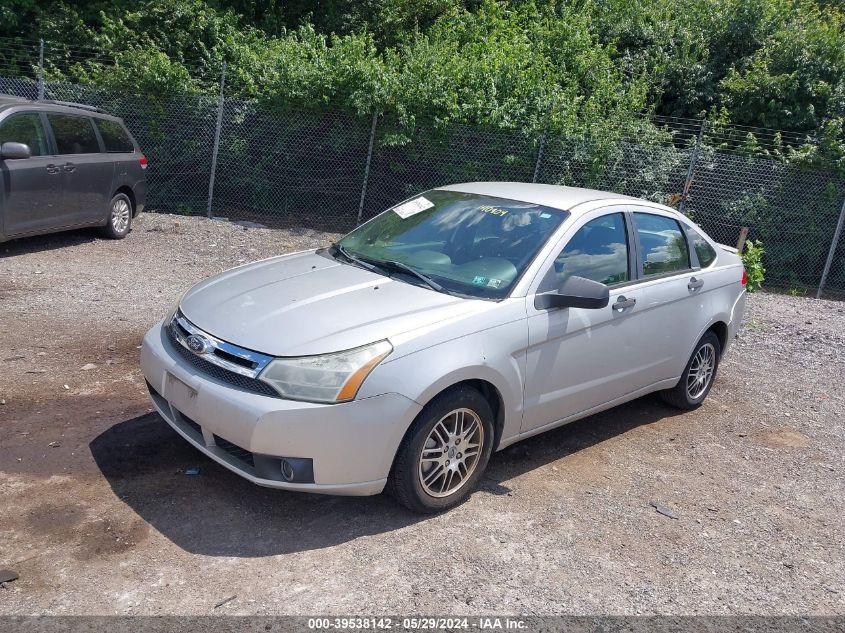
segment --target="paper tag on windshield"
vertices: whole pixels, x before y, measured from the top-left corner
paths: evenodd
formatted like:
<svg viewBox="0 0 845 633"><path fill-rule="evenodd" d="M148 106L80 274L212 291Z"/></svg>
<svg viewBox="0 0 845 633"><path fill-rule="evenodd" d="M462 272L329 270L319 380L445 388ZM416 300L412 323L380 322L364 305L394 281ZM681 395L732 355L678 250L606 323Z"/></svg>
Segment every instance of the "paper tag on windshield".
<svg viewBox="0 0 845 633"><path fill-rule="evenodd" d="M421 196L410 201L394 207L393 210L403 219L405 219L434 206L434 203Z"/></svg>

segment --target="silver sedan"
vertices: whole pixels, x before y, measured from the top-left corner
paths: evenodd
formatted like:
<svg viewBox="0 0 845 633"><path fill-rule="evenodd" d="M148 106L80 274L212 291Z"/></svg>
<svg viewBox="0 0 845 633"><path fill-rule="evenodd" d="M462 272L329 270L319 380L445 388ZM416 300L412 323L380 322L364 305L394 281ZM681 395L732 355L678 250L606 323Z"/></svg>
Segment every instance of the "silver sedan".
<svg viewBox="0 0 845 633"><path fill-rule="evenodd" d="M155 408L182 437L212 459L258 485L330 494L371 495L389 488L400 502L415 511L432 512L450 508L467 497L484 472L492 452L528 437L656 391L675 407L690 409L700 405L712 386L720 362L740 324L745 302L745 272L735 250L715 243L684 215L656 203L593 190L515 183L468 183L429 190L385 211L327 248L281 256L238 267L197 284L143 339L141 362Z"/></svg>

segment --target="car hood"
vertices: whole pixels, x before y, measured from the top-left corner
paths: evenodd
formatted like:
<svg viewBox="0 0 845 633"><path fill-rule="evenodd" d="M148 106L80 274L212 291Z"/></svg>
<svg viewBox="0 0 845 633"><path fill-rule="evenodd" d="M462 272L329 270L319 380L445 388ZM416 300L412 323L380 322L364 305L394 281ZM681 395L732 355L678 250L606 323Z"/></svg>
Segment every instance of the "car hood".
<svg viewBox="0 0 845 633"><path fill-rule="evenodd" d="M311 251L269 259L235 268L201 282L189 290L180 302L180 308L187 319L201 329L223 340L256 351L275 356L294 356L320 354L353 348L474 312L490 302L455 297L377 274L349 264L341 263Z"/></svg>

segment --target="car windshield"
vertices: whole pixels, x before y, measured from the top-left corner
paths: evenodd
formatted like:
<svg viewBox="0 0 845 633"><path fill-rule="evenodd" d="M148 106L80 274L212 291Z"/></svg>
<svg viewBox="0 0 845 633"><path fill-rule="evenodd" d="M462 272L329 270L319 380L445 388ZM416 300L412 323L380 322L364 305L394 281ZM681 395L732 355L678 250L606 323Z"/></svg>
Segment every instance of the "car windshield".
<svg viewBox="0 0 845 633"><path fill-rule="evenodd" d="M406 279L411 283L425 283L434 289L455 294L487 299L502 299L506 296L544 243L568 215L566 211L529 203L483 195L442 190L431 190L391 208L350 233L340 241L341 256L349 256Z"/></svg>

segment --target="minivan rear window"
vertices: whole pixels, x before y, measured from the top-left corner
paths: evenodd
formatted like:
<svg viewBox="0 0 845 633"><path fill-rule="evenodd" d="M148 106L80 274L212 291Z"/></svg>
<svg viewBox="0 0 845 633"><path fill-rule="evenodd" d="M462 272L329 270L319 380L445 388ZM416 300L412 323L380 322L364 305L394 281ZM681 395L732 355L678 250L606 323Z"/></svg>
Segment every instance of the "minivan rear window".
<svg viewBox="0 0 845 633"><path fill-rule="evenodd" d="M134 145L129 135L120 123L111 120L95 118L95 121L105 145L106 151L114 153L130 153L134 152Z"/></svg>
<svg viewBox="0 0 845 633"><path fill-rule="evenodd" d="M97 153L101 150L96 135L90 119L86 117L56 114L48 114L47 116L55 138L58 154L78 154Z"/></svg>

